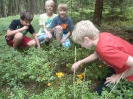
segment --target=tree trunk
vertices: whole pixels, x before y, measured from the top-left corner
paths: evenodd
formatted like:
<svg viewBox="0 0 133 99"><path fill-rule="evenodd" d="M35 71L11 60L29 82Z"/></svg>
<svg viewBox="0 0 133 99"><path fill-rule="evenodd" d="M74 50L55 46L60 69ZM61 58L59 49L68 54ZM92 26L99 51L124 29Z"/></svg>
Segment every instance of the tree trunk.
<svg viewBox="0 0 133 99"><path fill-rule="evenodd" d="M103 0L96 0L95 5L95 9L93 19L93 23L99 26L100 26L102 15L103 4Z"/></svg>
<svg viewBox="0 0 133 99"><path fill-rule="evenodd" d="M57 7L57 0L53 0L55 3L54 9L54 13L56 13Z"/></svg>
<svg viewBox="0 0 133 99"><path fill-rule="evenodd" d="M6 11L6 7L5 3L6 5L5 0L2 0L1 4L2 2L1 6L2 10L1 8L2 16L3 17L7 17Z"/></svg>

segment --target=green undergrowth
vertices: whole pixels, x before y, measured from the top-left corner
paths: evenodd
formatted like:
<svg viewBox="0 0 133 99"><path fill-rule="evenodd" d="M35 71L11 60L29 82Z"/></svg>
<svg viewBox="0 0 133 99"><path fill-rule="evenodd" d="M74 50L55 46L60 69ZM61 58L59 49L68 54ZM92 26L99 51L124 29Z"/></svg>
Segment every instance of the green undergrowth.
<svg viewBox="0 0 133 99"><path fill-rule="evenodd" d="M40 51L33 47L29 49L25 48L20 48L16 51L13 51L11 47L7 46L4 37L9 24L13 19L18 18L20 17L18 16L13 16L11 17L5 18L1 18L0 21L1 21L0 26L0 42L1 40L0 49L0 85L0 99L75 99L103 99L107 96L111 89L107 90L103 91L103 92L102 96L100 96L96 93L94 92L94 88L100 83L99 79L101 79L105 77L109 71L107 66L98 60L95 61L90 63L84 64L81 65L78 70L74 73L71 71L71 67L74 62L84 58L93 53L94 49L95 48L93 48L89 50L81 48L81 47L73 42L72 41L72 45L70 48L56 47L56 43L54 40L50 43L49 47L42 43ZM133 88L131 87L132 83L126 82L127 81L123 82L120 81L120 82L110 95L109 94L108 99L123 99L124 96L125 98L126 99L132 99L133 93L132 95ZM38 15L35 15L34 19L32 23L36 31L36 34L39 29L38 22ZM130 88L126 89L125 85L128 85L129 87ZM110 85L112 89L114 85Z"/></svg>

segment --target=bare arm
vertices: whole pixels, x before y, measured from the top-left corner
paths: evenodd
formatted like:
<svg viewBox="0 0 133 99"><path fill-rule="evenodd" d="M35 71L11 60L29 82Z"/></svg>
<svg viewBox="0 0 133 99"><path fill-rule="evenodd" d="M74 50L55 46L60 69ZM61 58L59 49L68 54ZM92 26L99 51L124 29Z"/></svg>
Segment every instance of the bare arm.
<svg viewBox="0 0 133 99"><path fill-rule="evenodd" d="M48 31L45 25L42 25L43 29L46 34L47 39L48 38L52 38L50 37L52 36L50 31Z"/></svg>
<svg viewBox="0 0 133 99"><path fill-rule="evenodd" d="M62 43L66 41L65 40L71 35L71 32L69 31L64 38L61 39L61 41Z"/></svg>
<svg viewBox="0 0 133 99"><path fill-rule="evenodd" d="M127 66L129 66L129 68L125 71L123 73L120 73L120 74L115 74L110 77L107 77L106 80L105 84L107 84L107 83L116 83L120 77L123 74L122 79L128 78L127 77L129 77L129 76L133 75L133 57L131 56L128 57L128 59L126 63ZM124 74L123 73L124 73Z"/></svg>
<svg viewBox="0 0 133 99"><path fill-rule="evenodd" d="M24 30L28 29L28 26L22 26L24 27L14 30L9 30L8 28L7 32L7 36L12 36L19 32L20 32Z"/></svg>
<svg viewBox="0 0 133 99"><path fill-rule="evenodd" d="M40 48L40 44L37 37L35 33L31 35L33 36L38 47L39 50Z"/></svg>
<svg viewBox="0 0 133 99"><path fill-rule="evenodd" d="M73 64L71 70L72 68L72 71L79 69L78 68L81 64L90 62L98 58L97 55L97 53L95 51L94 53L87 57L81 60L80 60L77 62Z"/></svg>
<svg viewBox="0 0 133 99"><path fill-rule="evenodd" d="M58 30L61 31L63 30L61 26L59 25L56 26L49 31L52 33L53 33L56 28Z"/></svg>
<svg viewBox="0 0 133 99"><path fill-rule="evenodd" d="M128 67L129 65L129 69L125 71L124 75L123 75L122 79L124 79L132 75L133 75L133 57L131 56L129 56L127 61L126 64Z"/></svg>

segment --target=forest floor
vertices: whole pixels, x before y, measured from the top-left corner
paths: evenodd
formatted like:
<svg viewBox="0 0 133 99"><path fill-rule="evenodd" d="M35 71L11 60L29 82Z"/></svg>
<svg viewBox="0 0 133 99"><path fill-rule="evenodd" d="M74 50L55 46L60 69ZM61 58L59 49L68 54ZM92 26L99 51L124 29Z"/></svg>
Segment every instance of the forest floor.
<svg viewBox="0 0 133 99"><path fill-rule="evenodd" d="M133 27L129 27L125 28L127 27L112 26L106 26L108 25L99 27L99 31L100 30L104 32L108 32L113 34L119 37L120 37L125 40L132 44L133 44Z"/></svg>

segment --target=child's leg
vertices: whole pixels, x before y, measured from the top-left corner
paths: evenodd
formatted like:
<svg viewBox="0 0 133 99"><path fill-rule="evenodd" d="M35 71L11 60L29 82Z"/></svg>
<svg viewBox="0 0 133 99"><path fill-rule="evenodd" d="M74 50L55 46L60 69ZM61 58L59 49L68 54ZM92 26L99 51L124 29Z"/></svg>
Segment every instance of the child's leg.
<svg viewBox="0 0 133 99"><path fill-rule="evenodd" d="M104 79L101 79L102 83L95 88L95 90L100 96L102 92L103 90L103 88L107 88L106 85L107 84L104 84L106 80L106 76ZM108 71L109 69L109 74L108 72L107 77L109 77L113 75L114 73L115 75L115 72L113 68L109 68Z"/></svg>
<svg viewBox="0 0 133 99"><path fill-rule="evenodd" d="M36 41L33 39L29 41L26 45L26 47L30 47L28 48L35 46L36 46Z"/></svg>
<svg viewBox="0 0 133 99"><path fill-rule="evenodd" d="M62 46L65 47L70 47L71 45L70 39L68 37L65 41L65 42L62 43ZM66 35L67 34L62 34L62 38L64 38Z"/></svg>
<svg viewBox="0 0 133 99"><path fill-rule="evenodd" d="M50 40L52 37L51 35L51 38L48 38L47 39L46 35L44 31L39 31L39 33L37 35L38 39L40 43L40 44L44 42L47 43L51 42L50 41Z"/></svg>
<svg viewBox="0 0 133 99"><path fill-rule="evenodd" d="M14 36L13 43L13 48L16 49L17 49L21 42L23 37L23 34L22 33L18 33Z"/></svg>
<svg viewBox="0 0 133 99"><path fill-rule="evenodd" d="M60 41L62 37L62 30L59 30L55 29L54 34L58 44L60 45L62 43Z"/></svg>
<svg viewBox="0 0 133 99"><path fill-rule="evenodd" d="M39 41L39 43L43 43L45 40L46 36L47 35L43 34L38 36L37 37Z"/></svg>

